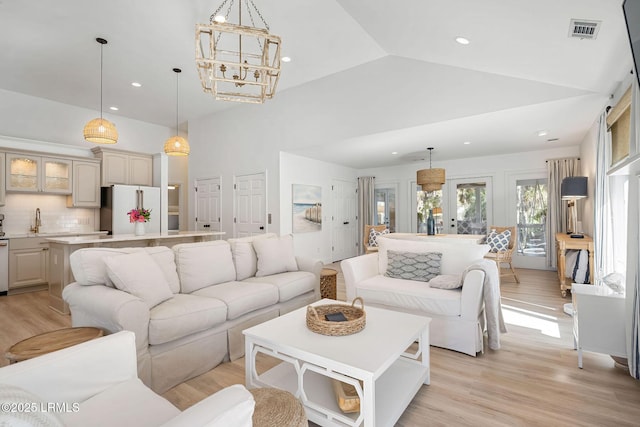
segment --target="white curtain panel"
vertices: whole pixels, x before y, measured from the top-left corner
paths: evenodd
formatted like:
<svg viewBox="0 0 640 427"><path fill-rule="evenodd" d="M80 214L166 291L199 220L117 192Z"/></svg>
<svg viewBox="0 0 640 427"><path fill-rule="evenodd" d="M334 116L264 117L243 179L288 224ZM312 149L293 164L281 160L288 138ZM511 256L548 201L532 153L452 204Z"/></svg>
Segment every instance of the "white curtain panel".
<svg viewBox="0 0 640 427"><path fill-rule="evenodd" d="M374 207L375 187L375 177L371 176L364 177L358 177L358 231L359 253L364 254L363 239L364 226L368 224L371 225L375 224L375 211Z"/></svg>
<svg viewBox="0 0 640 427"><path fill-rule="evenodd" d="M547 266L553 268L557 268L555 241L555 235L559 232L566 232L567 226L567 203L561 200L561 183L564 178L580 175L580 158L547 159L548 208L546 230L546 238L549 248L547 252Z"/></svg>
<svg viewBox="0 0 640 427"><path fill-rule="evenodd" d="M594 264L595 279L601 279L604 275L615 272L614 261L614 249L613 245L614 231L612 222L613 216L610 194L610 179L607 175L607 170L610 163L610 158L609 149L611 142L611 133L607 130L606 113L603 112L599 120L598 138L596 152L595 200L593 204L594 208Z"/></svg>

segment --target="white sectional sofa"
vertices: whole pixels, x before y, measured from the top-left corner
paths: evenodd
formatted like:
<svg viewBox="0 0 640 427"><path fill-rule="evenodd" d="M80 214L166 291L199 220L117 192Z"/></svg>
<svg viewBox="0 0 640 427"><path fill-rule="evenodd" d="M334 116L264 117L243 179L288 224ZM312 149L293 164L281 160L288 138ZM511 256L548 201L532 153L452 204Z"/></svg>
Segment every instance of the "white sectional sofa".
<svg viewBox="0 0 640 427"><path fill-rule="evenodd" d="M360 256L342 261L341 266L345 280L347 301L351 301L357 297L362 297L366 305L375 306L428 316L432 318L430 333L430 344L475 356L479 352L483 352L483 332L485 328L485 303L486 291L492 290L493 305L491 313L494 321L497 314L500 318L498 273L494 263L482 259L489 249L488 245L449 242L445 243L431 240L410 240L381 237L378 241L379 249L377 253ZM439 264L437 281L452 289L434 288L436 283L388 276L389 250L395 254L416 253L441 253ZM460 288L458 284L467 268L473 265L479 268L466 272ZM490 285L492 289L486 288L489 275L493 281ZM495 306L497 292L497 313ZM499 333L497 339L499 349Z"/></svg>
<svg viewBox="0 0 640 427"><path fill-rule="evenodd" d="M243 330L320 299L319 277L322 266L321 261L294 257L291 236L278 237L274 233L256 237L174 245L173 249L158 247L114 249L110 248L85 248L72 253L70 261L75 281L64 289L63 298L69 304L73 326L96 326L110 333L126 330L135 332L139 377L159 394L224 362L244 356Z"/></svg>
<svg viewBox="0 0 640 427"><path fill-rule="evenodd" d="M91 427L134 426L138 427L219 426L251 427L255 403L251 394L241 385L237 384L221 390L182 412L165 399L146 387L137 376L135 338L133 332L123 331L22 362L0 368L0 401L5 405L0 413L0 425L15 426L68 426Z"/></svg>

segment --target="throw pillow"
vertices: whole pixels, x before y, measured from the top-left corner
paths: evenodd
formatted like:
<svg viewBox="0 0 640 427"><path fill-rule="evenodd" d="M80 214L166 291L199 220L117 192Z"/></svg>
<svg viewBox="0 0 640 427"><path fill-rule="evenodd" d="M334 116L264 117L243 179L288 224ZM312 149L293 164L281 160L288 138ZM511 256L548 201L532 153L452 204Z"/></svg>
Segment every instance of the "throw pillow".
<svg viewBox="0 0 640 427"><path fill-rule="evenodd" d="M151 308L166 300L172 298L173 294L169 285L163 273L151 256L146 252L142 251L130 254L105 258L104 261L109 277L113 282L116 288L123 291L131 294L141 299Z"/></svg>
<svg viewBox="0 0 640 427"><path fill-rule="evenodd" d="M390 250L388 252L388 266L384 276L394 278L427 282L440 274L440 267L442 254L437 252L423 252L419 253L413 252L405 252Z"/></svg>
<svg viewBox="0 0 640 427"><path fill-rule="evenodd" d="M293 240L291 235L287 235L279 238L267 239L260 239L253 242L253 246L257 256L257 267L256 278L289 271L298 271L298 268L293 249Z"/></svg>
<svg viewBox="0 0 640 427"><path fill-rule="evenodd" d="M448 289L456 289L462 287L462 281L460 275L438 275L429 281L429 285L431 288Z"/></svg>
<svg viewBox="0 0 640 427"><path fill-rule="evenodd" d="M385 229L381 231L378 231L372 228L371 227L368 239L368 246L371 247L376 247L378 246L377 239L379 236L388 234L390 233L389 229Z"/></svg>
<svg viewBox="0 0 640 427"><path fill-rule="evenodd" d="M32 393L19 387L12 385L0 384L0 401L3 405L3 409L0 413L0 426L34 426L63 427L63 423L58 417L54 411L47 410L47 403ZM15 406L16 410L12 410Z"/></svg>
<svg viewBox="0 0 640 427"><path fill-rule="evenodd" d="M486 239L486 243L490 246L490 252L494 253L508 251L511 234L511 230L505 230L499 234L495 230L491 230L489 234Z"/></svg>

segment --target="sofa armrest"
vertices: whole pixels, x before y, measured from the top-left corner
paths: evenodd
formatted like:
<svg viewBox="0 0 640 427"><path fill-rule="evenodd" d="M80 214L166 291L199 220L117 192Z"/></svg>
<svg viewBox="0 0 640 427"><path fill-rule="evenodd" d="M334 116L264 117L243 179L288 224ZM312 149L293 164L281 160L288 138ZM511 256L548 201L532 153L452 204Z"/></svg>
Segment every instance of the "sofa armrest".
<svg viewBox="0 0 640 427"><path fill-rule="evenodd" d="M24 389L36 395L46 402L80 403L118 383L137 378L135 339L133 332L125 331L119 333L102 337L64 349L0 368L0 383L13 385Z"/></svg>
<svg viewBox="0 0 640 427"><path fill-rule="evenodd" d="M315 259L303 257L296 257L296 262L299 270L304 271L310 272L314 274L315 278L316 287L315 292L317 299L319 300L321 296L320 283L320 279L321 271L323 267L323 263L319 259Z"/></svg>
<svg viewBox="0 0 640 427"><path fill-rule="evenodd" d="M237 384L232 386L225 388L197 403L169 421L163 424L162 427L176 427L191 426L195 427L208 426L220 426L251 427L255 403L252 395L243 385Z"/></svg>
<svg viewBox="0 0 640 427"><path fill-rule="evenodd" d="M72 326L91 326L100 328L112 333L124 330L135 332L136 348L140 351L147 351L148 345L148 335L150 314L147 304L137 297L114 288L100 285L86 286L73 283L63 289L63 298L69 305L72 318Z"/></svg>
<svg viewBox="0 0 640 427"><path fill-rule="evenodd" d="M378 274L378 252L347 259L341 262L341 268L344 276L346 291L346 297L347 301L352 301L357 296L356 291L356 285L363 280L374 276Z"/></svg>
<svg viewBox="0 0 640 427"><path fill-rule="evenodd" d="M462 289L461 300L461 318L464 319L473 321L477 320L483 308L483 288L485 273L480 270L472 270L466 274Z"/></svg>

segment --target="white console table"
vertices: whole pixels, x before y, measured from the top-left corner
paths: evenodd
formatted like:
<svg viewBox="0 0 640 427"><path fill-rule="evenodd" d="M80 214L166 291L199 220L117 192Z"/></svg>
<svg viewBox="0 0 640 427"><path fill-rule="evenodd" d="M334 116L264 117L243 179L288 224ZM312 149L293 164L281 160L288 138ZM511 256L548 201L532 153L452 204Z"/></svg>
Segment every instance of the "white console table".
<svg viewBox="0 0 640 427"><path fill-rule="evenodd" d="M578 352L578 367L582 369L582 350L607 354L626 358L625 315L625 296L613 293L608 287L573 283L571 289L573 308L573 321L574 347Z"/></svg>

